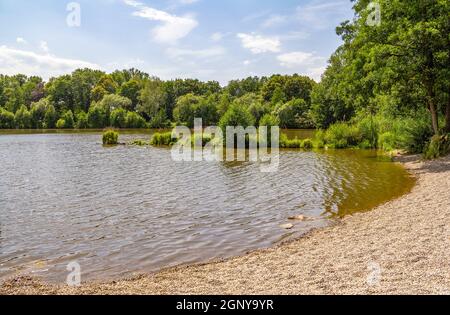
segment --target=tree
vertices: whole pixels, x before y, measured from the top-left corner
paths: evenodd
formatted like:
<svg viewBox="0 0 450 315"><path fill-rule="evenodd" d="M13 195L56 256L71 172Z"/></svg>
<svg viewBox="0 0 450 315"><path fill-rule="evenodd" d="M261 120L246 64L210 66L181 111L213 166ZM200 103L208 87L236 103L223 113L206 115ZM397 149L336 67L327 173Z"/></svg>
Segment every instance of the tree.
<svg viewBox="0 0 450 315"><path fill-rule="evenodd" d="M144 84L144 86L140 93L139 100L139 104L137 107L137 111L145 116L149 119L155 116L160 110L160 109L164 109L166 98L166 93L163 82L159 79L153 78L154 79L147 80Z"/></svg>
<svg viewBox="0 0 450 315"><path fill-rule="evenodd" d="M177 122L181 124L184 124L190 127L193 127L195 116L195 111L197 106L201 100L201 96L196 96L191 93L189 93L180 97L177 101L176 106L174 110L174 117Z"/></svg>
<svg viewBox="0 0 450 315"><path fill-rule="evenodd" d="M88 122L89 128L98 129L106 127L109 123L109 116L105 109L101 106L95 105L90 107L88 114Z"/></svg>
<svg viewBox="0 0 450 315"><path fill-rule="evenodd" d="M239 103L234 102L225 114L220 120L219 125L223 132L226 133L226 129L228 126L233 127L242 126L244 129L250 126L254 126L254 119L248 110L239 105Z"/></svg>
<svg viewBox="0 0 450 315"><path fill-rule="evenodd" d="M138 114L134 112L128 112L126 116L126 128L132 128L130 129L137 128L135 129L142 128L146 128L147 126L147 124L144 118Z"/></svg>
<svg viewBox="0 0 450 315"><path fill-rule="evenodd" d="M76 114L76 119L75 128L78 129L85 129L89 128L88 116L86 112L82 111L81 111Z"/></svg>
<svg viewBox="0 0 450 315"><path fill-rule="evenodd" d="M37 102L31 104L31 109L30 111L32 119L32 127L36 129L40 129L45 128L45 118L47 110L51 104L50 100L48 98L44 98Z"/></svg>
<svg viewBox="0 0 450 315"><path fill-rule="evenodd" d="M127 111L122 108L117 108L111 112L110 119L110 124L112 127L119 128L126 128L126 117Z"/></svg>
<svg viewBox="0 0 450 315"><path fill-rule="evenodd" d="M14 127L14 114L0 107L0 129L13 129Z"/></svg>
<svg viewBox="0 0 450 315"><path fill-rule="evenodd" d="M309 107L304 99L294 99L284 104L279 104L275 111L280 122L280 127L284 128L288 128L297 129L302 128L304 129L313 128L313 123L309 115Z"/></svg>
<svg viewBox="0 0 450 315"><path fill-rule="evenodd" d="M50 129L52 129L56 127L57 119L58 121L58 116L56 111L53 105L49 104L46 110L44 118L44 127Z"/></svg>
<svg viewBox="0 0 450 315"><path fill-rule="evenodd" d="M58 120L56 125L58 129L70 129L74 128L74 118L73 114L71 110L68 110L63 114L59 120Z"/></svg>
<svg viewBox="0 0 450 315"><path fill-rule="evenodd" d="M15 123L15 127L19 129L30 129L31 127L31 118L32 118L30 113L25 105L22 105L19 110L15 113L15 117L14 119Z"/></svg>
<svg viewBox="0 0 450 315"><path fill-rule="evenodd" d="M119 109L127 109L131 107L131 100L125 97L119 95L111 94L107 94L99 103L98 101L97 106L99 106L103 108L109 116L114 110Z"/></svg>
<svg viewBox="0 0 450 315"><path fill-rule="evenodd" d="M126 109L129 110L134 111L139 101L139 95L141 87L140 86L139 82L136 80L132 79L132 80L126 82L120 87L119 92L120 95L127 98L131 100L131 107Z"/></svg>

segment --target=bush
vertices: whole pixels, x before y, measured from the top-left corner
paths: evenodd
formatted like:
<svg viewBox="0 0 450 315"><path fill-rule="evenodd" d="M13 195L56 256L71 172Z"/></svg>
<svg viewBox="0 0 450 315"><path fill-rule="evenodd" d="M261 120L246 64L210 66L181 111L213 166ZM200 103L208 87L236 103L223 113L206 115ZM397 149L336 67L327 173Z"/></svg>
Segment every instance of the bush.
<svg viewBox="0 0 450 315"><path fill-rule="evenodd" d="M177 140L176 138L172 138L172 134L171 132L167 132L165 133L155 133L152 137L150 143L151 145L156 146L169 146L174 144Z"/></svg>
<svg viewBox="0 0 450 315"><path fill-rule="evenodd" d="M305 149L312 149L314 146L313 141L310 139L307 139L303 140L302 148L303 147Z"/></svg>
<svg viewBox="0 0 450 315"><path fill-rule="evenodd" d="M52 129L56 127L56 124L58 119L58 115L53 105L50 104L47 108L47 109L44 116L44 127L50 129Z"/></svg>
<svg viewBox="0 0 450 315"><path fill-rule="evenodd" d="M220 120L219 125L225 135L226 133L226 127L231 126L229 127L233 127L242 126L244 129L250 126L254 126L254 118L246 108L242 107L237 103L232 103L224 116Z"/></svg>
<svg viewBox="0 0 450 315"><path fill-rule="evenodd" d="M31 128L31 115L26 106L22 105L18 111L16 112L14 122L15 120L15 127L19 129L27 129Z"/></svg>
<svg viewBox="0 0 450 315"><path fill-rule="evenodd" d="M14 118L15 120L14 114L2 108L0 108L0 129L13 129L14 127Z"/></svg>
<svg viewBox="0 0 450 315"><path fill-rule="evenodd" d="M119 108L112 111L110 117L110 124L112 127L119 128L126 128L126 117L127 113L123 108Z"/></svg>
<svg viewBox="0 0 450 315"><path fill-rule="evenodd" d="M117 145L118 143L119 133L113 130L106 130L103 134L102 140L104 145Z"/></svg>
<svg viewBox="0 0 450 315"><path fill-rule="evenodd" d="M147 124L144 118L138 114L134 112L128 112L126 116L125 121L126 128L135 129L146 128L147 126Z"/></svg>
<svg viewBox="0 0 450 315"><path fill-rule="evenodd" d="M89 127L88 120L88 116L85 112L81 111L82 112L77 113L76 117L76 121L75 128L80 129L86 129Z"/></svg>
<svg viewBox="0 0 450 315"><path fill-rule="evenodd" d="M56 124L56 128L59 129L65 129L65 127L66 123L64 119L63 120L62 118L58 120Z"/></svg>
<svg viewBox="0 0 450 315"><path fill-rule="evenodd" d="M57 121L56 126L57 129L70 129L74 128L74 120L72 111L69 110L61 116L61 118Z"/></svg>
<svg viewBox="0 0 450 315"><path fill-rule="evenodd" d="M444 156L450 153L450 134L446 134L448 135L438 136L433 136L428 144L425 149L424 154L425 159L434 159L439 157Z"/></svg>
<svg viewBox="0 0 450 315"><path fill-rule="evenodd" d="M303 141L296 138L297 139L290 140L285 134L281 134L280 137L280 147L283 148L295 149L304 147L303 146Z"/></svg>
<svg viewBox="0 0 450 315"><path fill-rule="evenodd" d="M391 132L385 132L379 136L378 143L378 148L383 150L386 151L393 151L396 147L397 149L397 143L396 136Z"/></svg>
<svg viewBox="0 0 450 315"><path fill-rule="evenodd" d="M360 131L357 126L350 125L346 123L337 123L331 126L326 132L324 138L326 144L333 148L346 148L350 146L357 146L362 140L362 135Z"/></svg>
<svg viewBox="0 0 450 315"><path fill-rule="evenodd" d="M106 127L109 123L109 116L104 108L94 104L94 105L89 108L88 117L88 122L89 128L96 128L98 129Z"/></svg>

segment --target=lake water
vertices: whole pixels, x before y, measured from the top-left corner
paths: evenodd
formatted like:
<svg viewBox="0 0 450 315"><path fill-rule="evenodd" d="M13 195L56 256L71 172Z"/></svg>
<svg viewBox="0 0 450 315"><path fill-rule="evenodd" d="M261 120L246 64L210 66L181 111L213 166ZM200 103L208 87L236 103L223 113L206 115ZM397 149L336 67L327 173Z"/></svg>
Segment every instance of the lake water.
<svg viewBox="0 0 450 315"><path fill-rule="evenodd" d="M271 246L282 241L297 237L311 229L332 223L334 218L358 211L364 211L409 191L415 182L403 168L372 151L355 150L301 151L281 151L279 172L273 173L261 173L258 163L196 162L173 163L169 149L161 148L122 146L108 148L102 147L100 132L15 134L1 132L0 137L0 280L22 272L30 272L49 281L63 283L68 273L65 266L75 261L81 265L82 280L120 278L138 272L152 272L166 267L243 254L247 251ZM305 222L294 222L293 230L283 230L279 225L289 223L288 217L296 215L304 215L312 219ZM126 142L136 139L148 139L149 135L128 131L119 140ZM288 136L310 136L309 132L291 131Z"/></svg>

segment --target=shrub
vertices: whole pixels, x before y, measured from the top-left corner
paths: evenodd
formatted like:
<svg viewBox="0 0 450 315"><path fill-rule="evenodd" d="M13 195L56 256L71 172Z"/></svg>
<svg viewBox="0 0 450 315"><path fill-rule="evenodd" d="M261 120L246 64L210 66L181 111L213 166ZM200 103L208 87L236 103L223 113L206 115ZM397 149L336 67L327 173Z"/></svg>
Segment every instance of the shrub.
<svg viewBox="0 0 450 315"><path fill-rule="evenodd" d="M61 118L57 121L56 126L57 129L70 129L74 128L74 120L72 111L69 110L61 116Z"/></svg>
<svg viewBox="0 0 450 315"><path fill-rule="evenodd" d="M94 105L89 108L88 117L88 122L89 128L97 128L97 129L106 127L108 124L109 120L109 116L106 111L105 109L100 106L94 104Z"/></svg>
<svg viewBox="0 0 450 315"><path fill-rule="evenodd" d="M31 115L26 106L22 105L18 111L16 112L14 122L15 120L15 127L19 129L27 129L31 128Z"/></svg>
<svg viewBox="0 0 450 315"><path fill-rule="evenodd" d="M381 134L378 139L378 148L383 150L386 151L393 151L397 146L396 136L391 132L386 132L382 134Z"/></svg>
<svg viewBox="0 0 450 315"><path fill-rule="evenodd" d="M117 132L113 130L106 130L103 134L102 140L104 145L117 145L118 143L118 139L119 135L118 132Z"/></svg>
<svg viewBox="0 0 450 315"><path fill-rule="evenodd" d="M428 145L425 148L424 155L425 159L434 159L443 156L447 155L450 151L450 134L446 134L448 135L438 136L433 136L430 141Z"/></svg>
<svg viewBox="0 0 450 315"><path fill-rule="evenodd" d="M303 141L297 138L292 140L288 139L288 138L285 134L281 134L280 137L280 147L283 148L295 149L302 148L303 146Z"/></svg>
<svg viewBox="0 0 450 315"><path fill-rule="evenodd" d="M56 128L59 129L65 129L66 122L65 120L61 118L61 119L58 120L56 124Z"/></svg>
<svg viewBox="0 0 450 315"><path fill-rule="evenodd" d="M8 111L1 108L0 109L0 129L13 129L14 127L14 118L15 120L14 114Z"/></svg>
<svg viewBox="0 0 450 315"><path fill-rule="evenodd" d="M359 144L362 140L362 136L357 126L350 125L346 123L337 123L330 126L330 128L326 131L325 136L325 143L331 147L336 148L346 148L350 146L355 146Z"/></svg>
<svg viewBox="0 0 450 315"><path fill-rule="evenodd" d="M56 127L56 124L58 119L58 115L53 105L50 104L47 108L47 109L44 116L44 127L50 129L52 129Z"/></svg>
<svg viewBox="0 0 450 315"><path fill-rule="evenodd" d="M302 148L303 147L305 149L312 149L314 146L313 141L310 139L307 139L303 140Z"/></svg>
<svg viewBox="0 0 450 315"><path fill-rule="evenodd" d="M75 128L80 129L86 129L89 127L88 120L88 115L83 111L82 111L76 114L76 121Z"/></svg>
<svg viewBox="0 0 450 315"><path fill-rule="evenodd" d="M164 133L155 133L152 137L150 143L151 145L156 146L168 146L172 145L176 142L176 138L173 138L171 132L168 132Z"/></svg>
<svg viewBox="0 0 450 315"><path fill-rule="evenodd" d="M145 146L149 144L149 143L143 140L137 139L139 140L135 140L130 143L130 145L141 146Z"/></svg>
<svg viewBox="0 0 450 315"><path fill-rule="evenodd" d="M125 121L126 128L136 129L145 128L147 127L147 124L144 118L138 114L134 112L128 112L126 116Z"/></svg>
<svg viewBox="0 0 450 315"><path fill-rule="evenodd" d="M110 117L110 124L112 127L119 128L126 128L126 117L127 113L123 108L119 108L112 111Z"/></svg>
<svg viewBox="0 0 450 315"><path fill-rule="evenodd" d="M254 125L254 119L248 110L236 103L232 103L224 116L220 119L219 126L226 135L226 127L230 126L232 127L241 126L244 128Z"/></svg>

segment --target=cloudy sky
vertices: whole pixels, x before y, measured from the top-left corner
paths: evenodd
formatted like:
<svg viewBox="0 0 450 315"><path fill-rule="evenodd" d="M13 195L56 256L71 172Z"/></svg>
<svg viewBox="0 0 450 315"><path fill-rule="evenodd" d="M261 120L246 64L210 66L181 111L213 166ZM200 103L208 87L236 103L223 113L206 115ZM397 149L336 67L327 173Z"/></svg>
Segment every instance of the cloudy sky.
<svg viewBox="0 0 450 315"><path fill-rule="evenodd" d="M340 22L353 17L350 0L80 0L75 2L59 0L0 0L0 74L24 73L30 75L39 75L45 78L70 72L75 68L84 67L98 68L106 71L134 67L165 79L193 77L203 80L216 80L224 84L229 80L256 75L261 76L276 73L290 74L295 73L306 74L318 80L326 65L328 57L341 43L334 29Z"/></svg>

